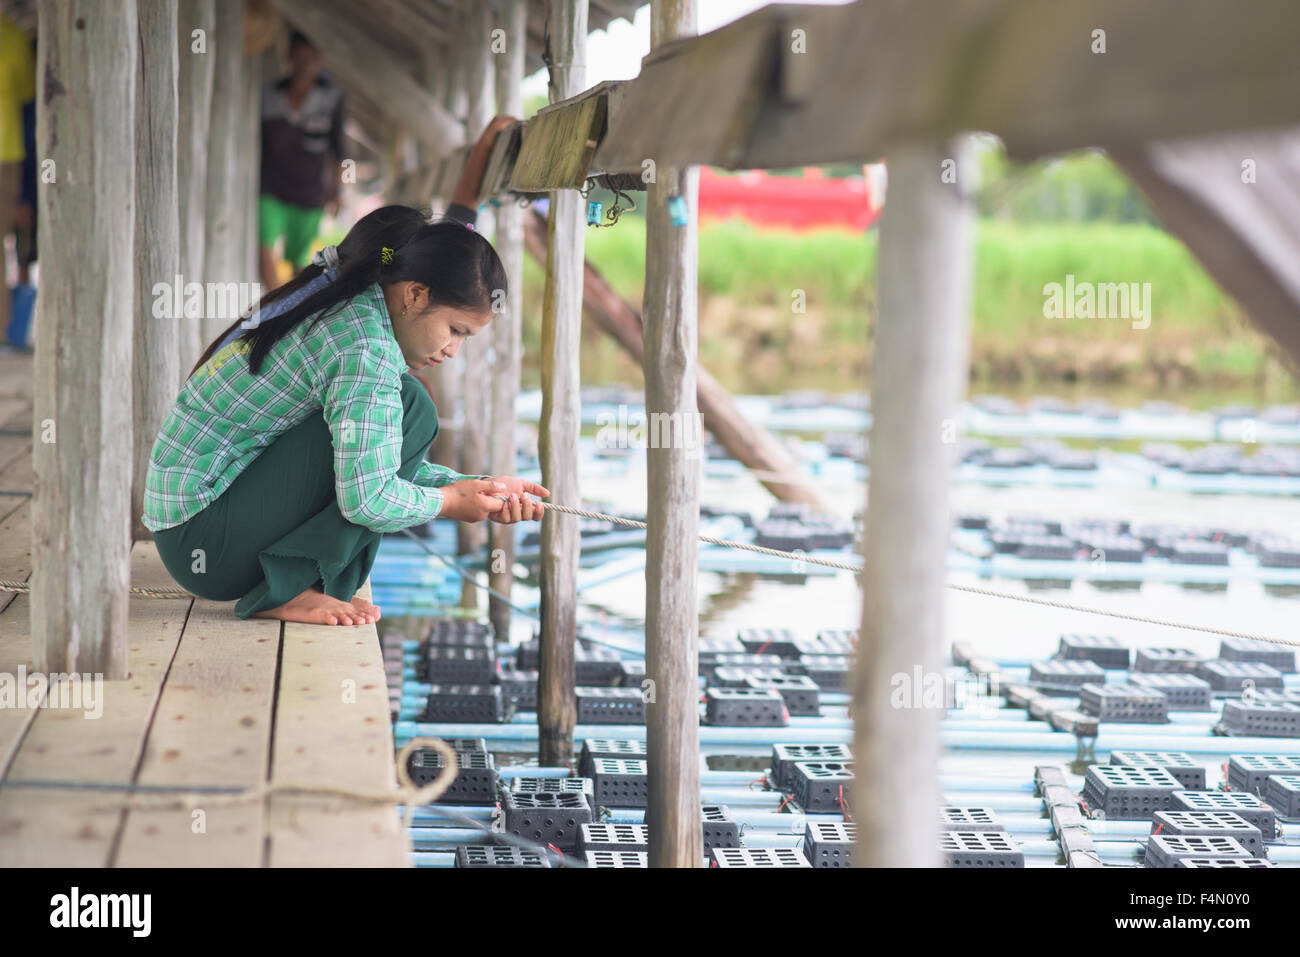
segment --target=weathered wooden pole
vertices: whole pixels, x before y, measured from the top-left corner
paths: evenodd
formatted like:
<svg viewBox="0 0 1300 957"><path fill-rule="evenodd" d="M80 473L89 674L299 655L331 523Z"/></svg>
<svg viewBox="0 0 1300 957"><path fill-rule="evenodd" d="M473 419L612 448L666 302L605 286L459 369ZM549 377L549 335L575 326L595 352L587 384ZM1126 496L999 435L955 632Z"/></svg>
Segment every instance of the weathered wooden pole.
<svg viewBox="0 0 1300 957"><path fill-rule="evenodd" d="M483 474L488 468L488 431L491 425L491 335L486 332L468 339L461 348L463 428L460 445L458 470L465 474ZM495 105L495 70L490 38L494 16L492 7L486 3L470 7L465 48L466 129L469 138L477 138L492 119ZM462 554L481 555L487 544L487 523L461 524L458 551ZM467 608L477 608L480 598L479 589L469 581L464 581L461 604Z"/></svg>
<svg viewBox="0 0 1300 957"><path fill-rule="evenodd" d="M49 0L39 5L37 155L53 162L53 180L43 181L39 194L41 279L37 309L43 325L36 342L34 363L33 458L37 492L32 503L33 559L30 605L34 664L41 671L95 673L114 679L127 676L127 630L130 571L132 393L121 386L124 372L131 369L135 304L134 235L136 62L138 38L135 0L106 4L90 0Z"/></svg>
<svg viewBox="0 0 1300 957"><path fill-rule="evenodd" d="M173 313L175 277L179 269L180 228L177 205L178 11L174 0L137 0L139 35L135 116L135 282L133 392L133 425L132 538L139 540L153 537L141 522L147 471L153 443L176 394L176 384L180 377L182 317Z"/></svg>
<svg viewBox="0 0 1300 957"><path fill-rule="evenodd" d="M879 307L873 361L871 456L863 572L864 602L854 686L856 784L851 812L857 827L857 866L940 866L937 829L939 726L943 713L943 606L950 527L948 492L954 450L952 424L967 381L969 299L973 265L970 206L964 198L974 177L965 139L945 144L910 145L889 154L889 191L882 222L879 255Z"/></svg>
<svg viewBox="0 0 1300 957"><path fill-rule="evenodd" d="M243 49L239 96L239 123L237 148L242 161L238 167L237 215L235 241L235 261L238 267L238 276L241 281L254 281L260 276L258 236L258 194L260 185L261 127L261 97L263 77L264 50L249 51L246 32L246 42ZM254 42L261 43L262 37L256 37Z"/></svg>
<svg viewBox="0 0 1300 957"><path fill-rule="evenodd" d="M555 502L577 507L581 501L578 468L578 441L580 429L580 335L585 237L584 197L572 189L550 191L548 207L547 262L542 313L541 375L542 403L539 427L539 452L543 482ZM576 584L581 543L578 523L571 517L548 513L543 517L541 533L541 643L538 697L539 761L543 766L566 765L572 760L576 704L574 693L574 646L576 630ZM549 7L549 101L554 103L582 92L585 84L585 54L588 19L588 0L556 0Z"/></svg>
<svg viewBox="0 0 1300 957"><path fill-rule="evenodd" d="M177 178L180 230L179 253L179 272L185 283L202 281L204 273L205 224L208 140L215 58L215 0L179 0L177 37L178 53ZM177 317L181 338L178 389L206 346L201 318Z"/></svg>
<svg viewBox="0 0 1300 957"><path fill-rule="evenodd" d="M508 200L495 209L495 245L506 271L509 293L492 323L492 381L491 432L488 471L495 475L516 473L516 401L520 386L522 342L523 228L524 209ZM495 54L497 113L521 119L523 112L522 84L524 76L527 10L524 0L503 0L496 26L503 31L504 48ZM512 586L515 551L515 531L512 527L493 524L490 529L489 583L494 591L509 598ZM505 601L489 597L489 618L502 641L510 633L511 609Z"/></svg>
<svg viewBox="0 0 1300 957"><path fill-rule="evenodd" d="M647 452L646 671L647 723L649 864L653 867L699 867L703 858L699 772L697 553L702 428L697 404L697 255L698 167L658 167L646 195L646 270L643 312L645 353L643 362L649 441ZM697 32L696 0L653 0L651 7L651 49Z"/></svg>
<svg viewBox="0 0 1300 957"><path fill-rule="evenodd" d="M239 233L243 226L239 196L240 170L242 164L257 162L256 158L240 154L243 100L242 89L244 8L242 2L217 3L215 38L210 37L209 54L215 57L211 112L207 144L207 178L205 200L205 236L203 282L221 283L228 292L233 288L225 285L251 279L241 273ZM220 306L222 298L228 305L209 316L209 302L205 302L202 324L205 348L239 316L240 304L237 296L226 295L221 297L205 296L212 306Z"/></svg>

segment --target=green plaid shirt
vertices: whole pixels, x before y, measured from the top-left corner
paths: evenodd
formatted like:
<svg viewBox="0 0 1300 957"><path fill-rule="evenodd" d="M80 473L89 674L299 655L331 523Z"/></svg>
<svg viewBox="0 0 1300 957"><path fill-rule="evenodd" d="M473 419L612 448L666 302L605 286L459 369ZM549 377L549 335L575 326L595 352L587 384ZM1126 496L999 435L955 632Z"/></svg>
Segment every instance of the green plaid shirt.
<svg viewBox="0 0 1300 957"><path fill-rule="evenodd" d="M214 354L184 385L154 444L146 482L143 524L153 532L182 524L219 497L252 461L281 434L322 410L333 434L336 493L342 515L350 522L381 532L399 530L435 518L444 502L440 487L468 477L426 460L411 483L397 477L402 447L402 375L408 366L393 335L381 287L375 283L334 315L310 328L304 321L270 350L259 376L249 372L246 341L236 340Z"/></svg>

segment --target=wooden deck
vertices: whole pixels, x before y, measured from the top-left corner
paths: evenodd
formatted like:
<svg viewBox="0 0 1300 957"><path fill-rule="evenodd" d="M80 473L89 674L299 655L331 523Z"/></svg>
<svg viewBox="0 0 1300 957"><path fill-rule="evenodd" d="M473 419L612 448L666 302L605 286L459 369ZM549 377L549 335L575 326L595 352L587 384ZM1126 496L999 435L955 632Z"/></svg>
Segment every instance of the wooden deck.
<svg viewBox="0 0 1300 957"><path fill-rule="evenodd" d="M129 641L130 679L103 683L102 716L90 719L85 708L0 707L0 782L68 781L194 787L253 787L266 782L323 785L373 792L395 785L393 740L381 649L374 626L336 628L234 618L232 604L192 599L131 599ZM323 799L278 796L246 804L196 798L191 808L123 811L121 792L0 786L0 866L410 866L409 847L396 810ZM26 580L31 574L31 357L0 354L0 578ZM28 597L0 590L0 676L32 669ZM137 542L132 551L132 584L174 587L151 542Z"/></svg>

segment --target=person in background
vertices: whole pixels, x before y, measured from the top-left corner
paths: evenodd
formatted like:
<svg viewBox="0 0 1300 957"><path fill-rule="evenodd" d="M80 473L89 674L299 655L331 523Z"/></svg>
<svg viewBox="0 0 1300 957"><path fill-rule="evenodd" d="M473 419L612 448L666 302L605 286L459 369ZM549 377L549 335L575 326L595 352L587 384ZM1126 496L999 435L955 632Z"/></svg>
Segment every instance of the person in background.
<svg viewBox="0 0 1300 957"><path fill-rule="evenodd" d="M26 153L23 135L22 105L35 98L35 64L29 36L12 20L0 12L0 273L4 287L0 294L0 328L8 333L11 316L11 299L8 284L8 267L3 238L12 230L20 194L22 166Z"/></svg>
<svg viewBox="0 0 1300 957"><path fill-rule="evenodd" d="M344 98L341 90L321 71L321 57L316 47L302 33L294 32L289 41L290 74L265 89L262 104L262 148L259 207L260 280L267 292L279 286L275 245L283 240L283 257L297 273L304 267L326 206L336 210L342 171Z"/></svg>

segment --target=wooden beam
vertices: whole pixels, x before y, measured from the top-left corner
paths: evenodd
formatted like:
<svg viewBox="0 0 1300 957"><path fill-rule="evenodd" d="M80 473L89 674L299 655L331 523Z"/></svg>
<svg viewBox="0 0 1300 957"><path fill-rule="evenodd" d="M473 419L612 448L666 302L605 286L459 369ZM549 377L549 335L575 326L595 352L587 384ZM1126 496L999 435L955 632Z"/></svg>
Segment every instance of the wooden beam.
<svg viewBox="0 0 1300 957"><path fill-rule="evenodd" d="M864 552L863 611L854 677L855 783L852 811L857 828L856 866L940 866L937 828L939 735L945 702L926 699L933 681L943 688L943 624L944 586L950 530L948 492L954 445L943 440L957 412L967 379L969 303L973 269L972 214L966 196L975 165L967 144L908 146L891 152L889 196L882 223L879 257L879 300L872 393L871 466ZM945 161L955 162L957 183L941 181ZM897 698L899 680L911 691L903 707Z"/></svg>
<svg viewBox="0 0 1300 957"><path fill-rule="evenodd" d="M491 335L483 334L467 339L462 348L463 381L462 390L465 427L460 445L458 470L464 474L483 474L488 467L488 430L491 420ZM469 11L464 46L466 53L467 131L471 140L477 138L495 114L495 70L491 48L493 10L488 4L477 4ZM458 554L481 556L487 546L487 523L461 523L459 531ZM476 610L480 596L478 587L467 579L462 585L462 606Z"/></svg>
<svg viewBox="0 0 1300 957"><path fill-rule="evenodd" d="M517 427L516 402L520 385L522 346L523 252L523 209L516 203L508 200L495 208L496 248L505 270L509 291L492 323L493 364L489 470L492 474L513 474L517 473ZM524 78L524 35L527 11L525 0L503 0L495 26L504 31L505 49L496 55L495 93L497 113L508 116L523 115L522 83ZM490 525L489 583L492 590L509 600L512 586L516 538L512 527L494 524ZM509 148L518 137L518 124L500 133L485 175L485 189L495 193L501 181ZM489 596L489 617L500 640L507 640L510 631L511 607L505 601Z"/></svg>
<svg viewBox="0 0 1300 957"><path fill-rule="evenodd" d="M592 162L607 127L607 115L617 111L625 82L610 80L567 100L543 108L524 127L520 149L513 168L509 188L516 191L532 192L563 188L582 189L593 167ZM634 168L640 172L640 164Z"/></svg>
<svg viewBox="0 0 1300 957"><path fill-rule="evenodd" d="M652 867L700 867L704 855L701 830L697 600L699 496L703 432L695 394L698 351L698 168L660 166L646 194L646 266L644 304L644 372L647 420L651 425L647 454L646 611L646 696L648 779L647 812L649 862ZM652 0L651 47L697 32L696 0ZM675 214L669 204L681 205Z"/></svg>
<svg viewBox="0 0 1300 957"><path fill-rule="evenodd" d="M337 17L343 6L326 0L276 0L276 6L293 25L309 36L322 53L329 68L345 86L361 91L434 153L441 153L461 142L463 128L453 113L436 100L412 75L396 65L383 45L359 30L339 31Z"/></svg>
<svg viewBox="0 0 1300 957"><path fill-rule="evenodd" d="M153 537L142 521L146 477L153 444L172 403L181 373L181 318L168 313L155 316L155 285L162 283L167 302L172 302L171 289L180 267L180 225L177 200L178 6L170 0L138 0L138 49L135 122L135 302L134 317L132 537L137 540Z"/></svg>
<svg viewBox="0 0 1300 957"><path fill-rule="evenodd" d="M697 401L704 418L704 426L738 462L762 474L760 481L769 492L782 501L803 502L829 515L834 510L808 478L799 479L805 471L777 436L753 423L739 411L727 390L704 367L696 367ZM584 266L584 305L586 312L640 365L644 359L643 325L639 310L619 296L591 262ZM546 260L546 221L537 212L529 212L525 219L525 238L528 251L544 268Z"/></svg>
<svg viewBox="0 0 1300 957"><path fill-rule="evenodd" d="M860 160L880 155L894 143L984 129L1002 137L1013 155L1026 158L1093 145L1106 146L1290 123L1300 120L1300 102L1288 94L1300 79L1292 41L1300 32L1300 7L1290 0L1256 0L1247 15L1220 0L1059 0L1046 20L1037 0L863 0L843 6L771 5L700 38L681 41L645 58L640 75L629 84L625 109L596 159L620 167L650 157L661 163L705 163L732 168L765 168Z"/></svg>
<svg viewBox="0 0 1300 957"><path fill-rule="evenodd" d="M208 138L216 54L212 47L215 37L215 0L180 0L178 11L178 83L177 180L180 224L179 269L184 282L201 281L204 275L205 222ZM178 390L206 346L201 319L180 319L179 324L181 340L179 369L176 384Z"/></svg>
<svg viewBox="0 0 1300 957"><path fill-rule="evenodd" d="M579 388L580 338L585 221L583 196L573 190L553 190L548 205L548 253L542 313L541 381L543 394L539 430L539 449L543 483L556 503L580 505L578 441L581 426ZM541 765L566 765L573 759L573 730L577 719L574 692L574 646L576 630L576 592L580 545L579 525L570 517L549 511L543 518L541 536L541 643L538 697L539 761ZM586 0L554 0L547 25L551 44L549 95L552 104L577 94L585 85L585 54L588 10Z"/></svg>
<svg viewBox="0 0 1300 957"><path fill-rule="evenodd" d="M1164 222L1188 246L1220 284L1245 307L1254 323L1278 343L1294 364L1300 365L1300 278L1295 267L1300 246L1300 128L1222 136L1211 140L1167 142L1111 152L1112 158L1134 179Z"/></svg>
<svg viewBox="0 0 1300 957"><path fill-rule="evenodd" d="M34 358L34 462L37 492L32 504L34 557L31 592L33 659L41 671L99 673L109 678L126 678L132 456L122 452L131 430L131 392L120 387L123 371L131 369L134 320L134 116L138 36L134 0L108 5L86 0L51 0L41 5L38 44L37 151L53 161L58 181L39 190L39 254L43 275L36 308L42 323Z"/></svg>
<svg viewBox="0 0 1300 957"><path fill-rule="evenodd" d="M216 9L216 31L209 39L209 55L215 57L211 114L207 144L207 179L205 201L204 282L225 284L247 282L255 278L241 272L239 232L244 224L237 198L241 167L252 160L239 152L242 121L243 3L219 3ZM238 301L213 315L204 314L202 321L204 347L214 341L241 314Z"/></svg>

